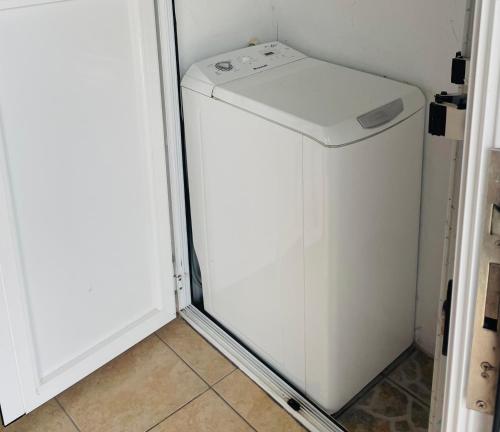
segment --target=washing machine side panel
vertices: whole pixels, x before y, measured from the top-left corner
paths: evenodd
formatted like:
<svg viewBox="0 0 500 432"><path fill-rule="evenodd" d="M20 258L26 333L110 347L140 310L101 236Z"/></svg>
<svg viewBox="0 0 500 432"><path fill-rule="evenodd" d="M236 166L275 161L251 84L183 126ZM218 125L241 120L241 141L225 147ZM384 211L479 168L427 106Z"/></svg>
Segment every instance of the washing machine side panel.
<svg viewBox="0 0 500 432"><path fill-rule="evenodd" d="M187 134L188 170L196 247L207 251L199 257L202 272L205 309L264 359L302 389L305 384L304 341L303 206L302 173L302 136L294 132L217 100L206 98L201 109L197 136Z"/></svg>
<svg viewBox="0 0 500 432"><path fill-rule="evenodd" d="M203 184L202 134L202 122L203 112L208 109L208 104L209 98L197 92L182 87L182 97L184 124L186 147L185 147L188 166L187 171L190 201L193 243L197 255L204 284L204 298L205 306L209 306L211 301L210 296L208 266L207 233L205 208L204 204L205 200Z"/></svg>
<svg viewBox="0 0 500 432"><path fill-rule="evenodd" d="M306 311L306 371L307 393L330 413L338 410L412 344L414 331L415 297L417 270L423 129L423 111L404 122L370 139L343 148L326 148L309 139L304 141L304 190L305 200L304 223L305 249Z"/></svg>

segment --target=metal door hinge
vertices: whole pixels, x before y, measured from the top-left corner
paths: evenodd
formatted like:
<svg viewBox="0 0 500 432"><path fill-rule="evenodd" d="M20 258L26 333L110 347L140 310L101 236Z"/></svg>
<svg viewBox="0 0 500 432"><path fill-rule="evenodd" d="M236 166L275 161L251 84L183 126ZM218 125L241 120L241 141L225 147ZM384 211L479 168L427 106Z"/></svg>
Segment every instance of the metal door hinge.
<svg viewBox="0 0 500 432"><path fill-rule="evenodd" d="M498 380L498 370L500 361L499 324L500 300L500 150L490 150L489 154L488 181L486 199L483 205L484 219L479 262L479 268L472 351L470 363L467 403L469 408L488 414L494 414L496 402L496 392Z"/></svg>
<svg viewBox="0 0 500 432"><path fill-rule="evenodd" d="M456 53L456 57L452 59L451 80L452 84L463 85L467 85L468 81L470 59L463 56L461 51Z"/></svg>
<svg viewBox="0 0 500 432"><path fill-rule="evenodd" d="M435 95L435 101L430 103L429 110L429 121L428 130L429 134L455 140L464 140L467 102L467 95L463 87L464 93L450 94L444 91ZM452 61L451 76L451 82L458 85L465 86L467 82L469 60L462 56L459 51Z"/></svg>
<svg viewBox="0 0 500 432"><path fill-rule="evenodd" d="M445 138L459 141L464 139L466 117L467 99L467 95L463 94L448 94L446 91L439 94L435 95L435 101L430 103L429 112L429 124L428 131L431 135L440 136Z"/></svg>
<svg viewBox="0 0 500 432"><path fill-rule="evenodd" d="M174 276L173 276L176 282L176 291L182 291L183 289L183 275L181 274L174 274Z"/></svg>

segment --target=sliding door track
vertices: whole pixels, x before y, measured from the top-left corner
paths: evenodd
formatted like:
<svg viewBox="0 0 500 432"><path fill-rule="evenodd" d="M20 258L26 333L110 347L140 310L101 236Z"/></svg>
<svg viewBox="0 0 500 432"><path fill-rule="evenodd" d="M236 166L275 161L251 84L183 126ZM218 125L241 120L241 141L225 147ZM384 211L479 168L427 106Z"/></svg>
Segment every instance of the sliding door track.
<svg viewBox="0 0 500 432"><path fill-rule="evenodd" d="M280 377L249 351L240 344L213 321L194 306L190 305L180 312L181 316L195 329L254 381L292 416L309 430L313 432L346 432L343 428L335 423L330 416L324 413L290 386Z"/></svg>

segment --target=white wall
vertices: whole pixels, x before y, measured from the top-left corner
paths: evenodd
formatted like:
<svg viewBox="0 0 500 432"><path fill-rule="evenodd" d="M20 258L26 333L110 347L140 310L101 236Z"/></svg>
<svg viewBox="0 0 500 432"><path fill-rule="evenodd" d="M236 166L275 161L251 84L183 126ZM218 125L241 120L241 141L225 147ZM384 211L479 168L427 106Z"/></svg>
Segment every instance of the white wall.
<svg viewBox="0 0 500 432"><path fill-rule="evenodd" d="M257 38L261 41L275 40L277 36L276 26L274 19L270 0L175 0L177 23L180 69L182 75L192 63L207 57L246 46L251 38Z"/></svg>
<svg viewBox="0 0 500 432"><path fill-rule="evenodd" d="M278 36L280 40L312 56L414 84L420 87L430 100L436 91L455 89L449 82L451 59L456 51L462 48L466 4L466 0L345 0L223 0L176 0L181 68L182 73L194 61L227 50L244 46L252 36L264 41L273 40ZM428 353L433 353L441 276L449 190L450 162L453 156L451 143L427 135L425 148L420 257L417 309L416 340Z"/></svg>

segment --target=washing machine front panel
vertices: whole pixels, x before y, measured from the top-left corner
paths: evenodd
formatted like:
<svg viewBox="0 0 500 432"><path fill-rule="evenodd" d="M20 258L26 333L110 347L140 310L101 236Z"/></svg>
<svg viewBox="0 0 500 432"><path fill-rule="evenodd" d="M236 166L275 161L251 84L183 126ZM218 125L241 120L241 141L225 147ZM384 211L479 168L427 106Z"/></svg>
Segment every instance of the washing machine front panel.
<svg viewBox="0 0 500 432"><path fill-rule="evenodd" d="M193 219L194 241L202 271L204 300L206 310L264 359L279 370L300 388L305 389L303 236L302 141L301 135L221 102L201 96L191 95L183 100L185 105L195 104L201 107L198 111L199 125L187 122L188 133L187 148L191 206L196 214Z"/></svg>
<svg viewBox="0 0 500 432"><path fill-rule="evenodd" d="M337 411L413 343L417 266L422 151L424 115L422 111L405 121L381 134L353 145L339 148L327 148L306 137L304 144L304 223L306 307L306 370L307 394L329 412Z"/></svg>

